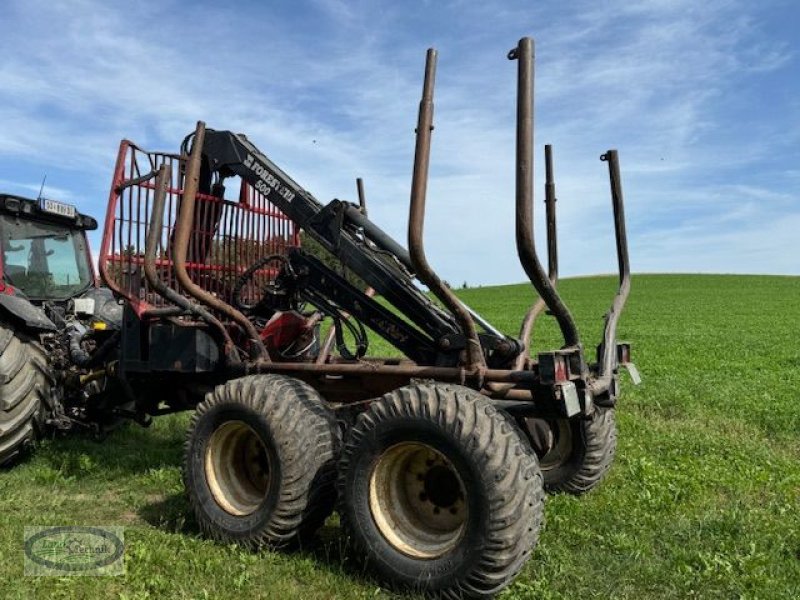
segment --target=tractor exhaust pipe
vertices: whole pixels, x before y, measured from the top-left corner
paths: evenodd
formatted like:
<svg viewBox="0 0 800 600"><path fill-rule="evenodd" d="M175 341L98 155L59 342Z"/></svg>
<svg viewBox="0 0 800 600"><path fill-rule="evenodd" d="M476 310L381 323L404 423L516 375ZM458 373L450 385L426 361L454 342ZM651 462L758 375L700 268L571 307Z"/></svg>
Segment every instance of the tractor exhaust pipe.
<svg viewBox="0 0 800 600"><path fill-rule="evenodd" d="M613 382L618 360L617 352L616 331L619 318L627 300L630 290L630 268L624 210L624 204L618 156L617 150L611 149L601 156L601 160L608 163L610 184L614 218L619 277L619 286L611 307L605 318L603 340L598 348L598 359L599 367L598 378L591 383L590 388L593 394L597 395L608 392L612 399L616 396L616 390L611 389Z"/></svg>
<svg viewBox="0 0 800 600"><path fill-rule="evenodd" d="M467 340L467 370L472 373L480 372L486 368L482 349L473 319L468 310L443 283L429 265L424 251L423 236L426 194L430 153L433 112L433 92L436 66L437 52L432 48L427 51L423 90L419 108L414 162L411 189L408 235L408 244L411 263L418 279L425 284L438 299L449 309L459 322Z"/></svg>
<svg viewBox="0 0 800 600"><path fill-rule="evenodd" d="M548 144L545 147L545 169L546 173L545 190L545 200L548 255L548 278L555 289L558 278L557 233L556 222L556 200L553 170L552 145ZM541 296L529 310L523 321L519 336L523 343L523 350L517 360L515 368L522 369L530 354L531 338L535 321L544 310L545 304Z"/></svg>
<svg viewBox="0 0 800 600"><path fill-rule="evenodd" d="M516 178L516 236L518 253L522 266L545 305L557 320L567 347L579 346L580 341L577 327L570 312L542 267L536 252L533 234L533 44L532 38L522 38L516 47L508 53L509 60L518 60L517 129Z"/></svg>

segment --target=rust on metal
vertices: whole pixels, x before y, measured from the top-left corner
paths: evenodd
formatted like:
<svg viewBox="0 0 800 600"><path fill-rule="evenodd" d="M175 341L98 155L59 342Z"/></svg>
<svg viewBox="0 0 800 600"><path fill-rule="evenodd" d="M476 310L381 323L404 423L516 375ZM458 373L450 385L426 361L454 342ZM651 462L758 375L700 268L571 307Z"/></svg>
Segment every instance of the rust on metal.
<svg viewBox="0 0 800 600"><path fill-rule="evenodd" d="M423 91L420 103L416 133L416 144L412 182L408 234L409 255L416 275L431 291L455 316L462 328L467 341L466 366L471 373L478 373L486 368L485 360L474 322L470 313L447 286L441 280L429 265L424 251L423 234L431 138L433 113L433 93L437 54L434 49L429 49L427 53Z"/></svg>
<svg viewBox="0 0 800 600"><path fill-rule="evenodd" d="M195 222L200 215L195 216L195 202L199 184L200 164L206 124L199 120L196 130L185 176L184 191L175 230L175 241L173 249L173 262L176 279L185 292L210 308L223 314L230 318L246 332L255 358L269 362L269 356L254 326L246 316L228 303L208 292L191 280L186 269L186 262ZM193 251L200 256L198 236L194 236Z"/></svg>
<svg viewBox="0 0 800 600"><path fill-rule="evenodd" d="M617 323L628 297L630 290L630 269L624 211L624 204L618 154L617 150L611 148L600 159L608 163L610 185L614 218L616 247L618 260L619 286L611 307L605 318L603 340L598 350L599 377L590 384L591 391L596 394L603 393L609 390L614 380L614 374L617 358L616 335Z"/></svg>
<svg viewBox="0 0 800 600"><path fill-rule="evenodd" d="M567 346L578 346L580 342L577 327L569 310L555 289L544 270L537 256L533 234L533 67L533 40L529 38L522 38L515 49L509 52L508 58L518 61L516 182L516 237L518 253L522 266L542 300L557 320Z"/></svg>
<svg viewBox="0 0 800 600"><path fill-rule="evenodd" d="M587 366L575 321L556 289L559 272L556 223L556 196L551 145L545 146L545 201L547 233L547 274L537 255L534 238L533 143L534 47L531 38L523 38L507 57L518 61L515 186L516 240L519 259L538 296L528 310L521 326L522 352L513 354L520 347L459 300L430 267L424 249L424 225L433 122L436 50L428 49L417 123L410 200L407 251L368 220L363 180L357 178L358 207L342 202L349 226L346 231L367 249L382 250L397 259L397 275L408 276L408 285L416 290L415 277L452 313L446 318L447 335L431 336L439 346L419 360L338 356L332 353L336 336L334 324L316 357L287 357L289 362L272 361L256 328L264 315L253 312L249 317L232 306L228 285L233 277L254 267L264 278L274 276L270 269L256 267L269 246L269 255L287 244L303 221L291 222L289 208L274 228L263 217L278 211L256 187L242 187L238 201L226 200L222 184L229 173L222 167L212 176L201 175L201 156L213 163L213 131L198 121L189 157L186 145L180 156L154 155L139 172L118 160L116 180L126 175L117 218L110 221L102 253L110 267L104 270L125 285L118 286L140 316L168 319L183 327L209 327L223 343L226 363L207 380L261 373L283 373L305 380L330 401L351 404L372 398L417 379L428 379L469 385L502 405L541 403L543 410L559 400L555 394L566 380L547 376L546 352L531 358L533 325L546 309L555 317L564 338L569 384L587 398L582 408L590 415L592 396L614 399L618 364L616 327L630 289L630 279L622 193L617 152L611 149L601 158L608 162L620 275L619 289L607 314L597 365ZM332 283L324 278L313 288L297 288L326 298ZM346 305L357 316L362 297L359 292L356 301ZM171 181L182 165L187 166L182 182ZM247 289L251 296L263 292L255 282ZM147 231L144 253L140 252L141 231ZM370 287L363 294L368 297L375 294ZM487 343L486 358L480 339Z"/></svg>
<svg viewBox="0 0 800 600"><path fill-rule="evenodd" d="M558 279L558 268L555 185L553 169L552 146L548 143L545 147L545 170L546 174L545 185L546 232L547 236L548 258L548 277L553 287L556 287ZM532 341L533 329L536 321L546 307L544 300L540 296L527 312L521 327L520 335L524 348L517 360L514 368L520 368L529 360Z"/></svg>
<svg viewBox="0 0 800 600"><path fill-rule="evenodd" d="M145 241L156 189L154 181L160 164L171 166L172 179L168 186L163 219L163 235L160 240L155 259L159 275L167 286L192 299L182 292L175 279L171 259L175 235L175 222L183 193L182 187L188 150L182 154L148 151L124 139L120 146L106 213L106 224L97 263L104 283L126 301L138 316L168 316L177 312L175 306L152 288L144 274ZM261 193L243 181L236 200L225 199L219 192L220 187L197 194L195 211L198 215L197 230L192 232L190 244L192 257L202 250L207 253L194 263L189 256L186 268L193 281L217 297L229 299L231 282L250 264L267 255L286 252L287 248L299 246L298 228ZM252 285L245 291L252 297L277 274L271 269L259 270Z"/></svg>
<svg viewBox="0 0 800 600"><path fill-rule="evenodd" d="M438 380L463 383L470 380L470 373L463 368L453 367L440 367L411 364L395 364L379 359L365 359L359 362L331 362L324 364L318 364L306 362L281 362L249 361L238 366L231 367L229 371L232 375L241 376L259 373L280 373L284 372L303 373L320 376L344 376L348 375L369 376L381 375L380 376ZM538 376L533 370L484 369L481 374L485 382L510 383L528 385L536 383Z"/></svg>
<svg viewBox="0 0 800 600"><path fill-rule="evenodd" d="M556 202L555 185L553 167L552 144L545 144L545 200L548 254L548 276L555 286L558 277L557 231L556 222Z"/></svg>
<svg viewBox="0 0 800 600"><path fill-rule="evenodd" d="M171 307L150 309L145 311L142 316L146 318L154 318L177 315L187 312L195 315L213 327L219 334L223 341L223 353L227 361L234 364L240 362L234 343L223 324L207 310L191 301L166 285L158 275L156 264L156 255L158 242L162 234L163 226L163 217L168 187L172 176L170 163L163 163L158 170L155 183L156 188L153 201L152 212L146 239L144 259L144 269L147 280L154 291L176 306Z"/></svg>

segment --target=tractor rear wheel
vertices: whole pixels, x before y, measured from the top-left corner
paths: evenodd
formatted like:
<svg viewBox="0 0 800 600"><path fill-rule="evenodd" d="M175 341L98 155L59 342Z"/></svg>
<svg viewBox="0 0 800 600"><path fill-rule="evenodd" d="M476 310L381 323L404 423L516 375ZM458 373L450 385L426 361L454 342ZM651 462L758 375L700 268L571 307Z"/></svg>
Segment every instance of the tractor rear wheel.
<svg viewBox="0 0 800 600"><path fill-rule="evenodd" d="M0 325L0 466L8 466L16 462L44 429L45 409L53 380L49 374L47 358L41 346L33 340L5 325Z"/></svg>
<svg viewBox="0 0 800 600"><path fill-rule="evenodd" d="M425 384L402 387L373 402L369 409L360 415L345 443L339 465L338 494L340 519L354 546L387 585L454 598L486 597L497 593L517 575L536 544L543 514L544 493L537 459L514 422L476 391L455 385Z"/></svg>
<svg viewBox="0 0 800 600"><path fill-rule="evenodd" d="M198 405L191 422L185 449L183 476L190 503L202 530L213 538L227 543L234 542L254 548L266 545L277 547L300 542L319 528L333 509L335 498L335 460L340 445L339 430L332 412L314 389L299 380L277 375L254 375L230 381L219 386Z"/></svg>
<svg viewBox="0 0 800 600"><path fill-rule="evenodd" d="M560 419L556 420L526 419L525 424L534 446L539 450L539 461L547 491L556 493L560 492L579 495L594 489L603 479L612 465L616 453L617 433L614 408L595 407L594 413L587 419Z"/></svg>

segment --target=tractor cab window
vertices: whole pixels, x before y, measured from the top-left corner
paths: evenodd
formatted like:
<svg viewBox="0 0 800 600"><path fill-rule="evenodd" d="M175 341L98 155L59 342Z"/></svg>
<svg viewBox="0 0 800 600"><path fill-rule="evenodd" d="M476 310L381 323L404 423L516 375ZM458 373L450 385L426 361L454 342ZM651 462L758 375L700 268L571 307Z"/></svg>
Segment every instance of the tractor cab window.
<svg viewBox="0 0 800 600"><path fill-rule="evenodd" d="M59 225L25 220L3 214L0 218L0 236L2 240L3 276L6 281L33 299L66 299L82 291L92 283L91 269L87 256L86 240L82 231L71 230Z"/></svg>

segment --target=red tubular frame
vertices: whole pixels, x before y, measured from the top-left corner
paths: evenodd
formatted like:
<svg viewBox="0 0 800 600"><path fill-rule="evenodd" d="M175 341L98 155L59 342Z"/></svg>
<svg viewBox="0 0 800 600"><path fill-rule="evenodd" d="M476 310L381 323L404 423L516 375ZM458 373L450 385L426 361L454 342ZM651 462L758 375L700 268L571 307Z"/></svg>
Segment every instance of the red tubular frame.
<svg viewBox="0 0 800 600"><path fill-rule="evenodd" d="M155 175L162 164L169 164L173 175L168 185L163 227L158 244L158 251L155 263L160 276L170 288L181 290L176 281L169 249L175 234L175 222L183 192L183 175L186 157L175 154L145 151L128 140L123 140L120 145L110 191L101 245L97 261L100 278L117 295L125 298L140 317L147 310L169 307L168 302L154 291L144 276L144 250L156 188ZM193 282L210 292L223 297L229 290L230 283L251 264L263 256L279 253L300 245L299 231L292 222L259 192L243 181L235 201L205 194L196 194L198 210L186 268ZM256 275L253 285L245 290L243 294L255 294L275 273L275 269L265 268ZM204 251L207 261L199 260Z"/></svg>

